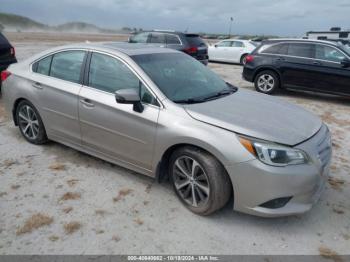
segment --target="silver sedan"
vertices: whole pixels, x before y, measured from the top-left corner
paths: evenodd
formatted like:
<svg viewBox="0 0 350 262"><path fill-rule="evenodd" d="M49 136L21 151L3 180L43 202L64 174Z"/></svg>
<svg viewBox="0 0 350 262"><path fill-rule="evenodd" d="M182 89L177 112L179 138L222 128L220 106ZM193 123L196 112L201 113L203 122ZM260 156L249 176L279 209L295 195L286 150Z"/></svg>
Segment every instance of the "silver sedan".
<svg viewBox="0 0 350 262"><path fill-rule="evenodd" d="M188 55L169 49L114 43L84 44L59 47L45 52L12 66L1 74L3 85L2 89L6 107L25 139L34 144L43 144L50 139L135 171L159 179L170 178L177 195L186 207L197 214L208 215L221 208L233 199L234 210L261 216L282 216L307 212L319 198L328 175L331 156L331 138L328 129L319 118L298 107L268 96L237 88L225 82L210 70Z"/></svg>

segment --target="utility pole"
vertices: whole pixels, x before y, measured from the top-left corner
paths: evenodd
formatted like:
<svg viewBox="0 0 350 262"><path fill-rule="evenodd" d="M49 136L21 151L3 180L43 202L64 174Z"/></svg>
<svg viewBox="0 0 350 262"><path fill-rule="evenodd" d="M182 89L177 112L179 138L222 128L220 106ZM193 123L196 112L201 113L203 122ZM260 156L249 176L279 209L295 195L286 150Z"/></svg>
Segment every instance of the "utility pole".
<svg viewBox="0 0 350 262"><path fill-rule="evenodd" d="M229 32L229 38L231 38L231 28L232 30L233 17L230 17L230 21Z"/></svg>

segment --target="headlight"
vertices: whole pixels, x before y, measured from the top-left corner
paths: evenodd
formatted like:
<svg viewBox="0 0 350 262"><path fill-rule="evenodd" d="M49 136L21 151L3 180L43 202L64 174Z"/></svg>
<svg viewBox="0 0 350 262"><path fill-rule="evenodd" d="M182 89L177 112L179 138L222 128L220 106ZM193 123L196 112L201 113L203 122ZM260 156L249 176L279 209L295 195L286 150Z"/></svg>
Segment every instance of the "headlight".
<svg viewBox="0 0 350 262"><path fill-rule="evenodd" d="M282 166L303 164L308 162L308 158L305 152L301 150L279 145L277 144L265 142L263 141L253 140L243 137L239 137L241 144L251 153L255 156L261 161L266 164L276 166Z"/></svg>

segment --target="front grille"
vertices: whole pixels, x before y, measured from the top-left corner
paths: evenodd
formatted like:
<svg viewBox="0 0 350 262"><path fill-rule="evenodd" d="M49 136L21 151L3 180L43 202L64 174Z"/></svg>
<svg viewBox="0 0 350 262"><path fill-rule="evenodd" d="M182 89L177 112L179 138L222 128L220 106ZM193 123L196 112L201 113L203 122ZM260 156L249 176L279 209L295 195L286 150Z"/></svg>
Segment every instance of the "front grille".
<svg viewBox="0 0 350 262"><path fill-rule="evenodd" d="M332 153L331 142L331 135L327 127L324 128L326 129L324 134L320 140L317 145L318 147L318 157L321 163L322 169L322 173L323 171L329 163L331 158Z"/></svg>

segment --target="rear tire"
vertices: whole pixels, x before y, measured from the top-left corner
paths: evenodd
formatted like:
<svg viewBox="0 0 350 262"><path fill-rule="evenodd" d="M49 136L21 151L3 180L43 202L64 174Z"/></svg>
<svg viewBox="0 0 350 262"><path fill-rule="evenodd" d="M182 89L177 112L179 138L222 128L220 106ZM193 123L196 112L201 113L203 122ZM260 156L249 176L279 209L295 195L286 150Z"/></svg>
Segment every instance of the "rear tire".
<svg viewBox="0 0 350 262"><path fill-rule="evenodd" d="M278 76L274 71L268 70L266 70L259 73L258 74L255 78L254 84L257 91L266 94L271 94L275 92L280 86L280 81Z"/></svg>
<svg viewBox="0 0 350 262"><path fill-rule="evenodd" d="M169 173L172 180L173 186L176 193L181 202L190 210L195 213L201 215L208 215L223 207L227 203L230 198L232 190L231 182L225 169L221 163L214 157L207 152L195 147L187 146L178 149L173 153L170 159L169 169Z"/></svg>
<svg viewBox="0 0 350 262"><path fill-rule="evenodd" d="M46 143L48 141L44 125L40 116L38 112L34 106L29 101L23 100L17 105L15 116L21 133L26 140L31 143L37 145Z"/></svg>
<svg viewBox="0 0 350 262"><path fill-rule="evenodd" d="M244 66L246 63L246 59L248 55L249 54L246 54L242 55L242 56L240 60L240 64Z"/></svg>

